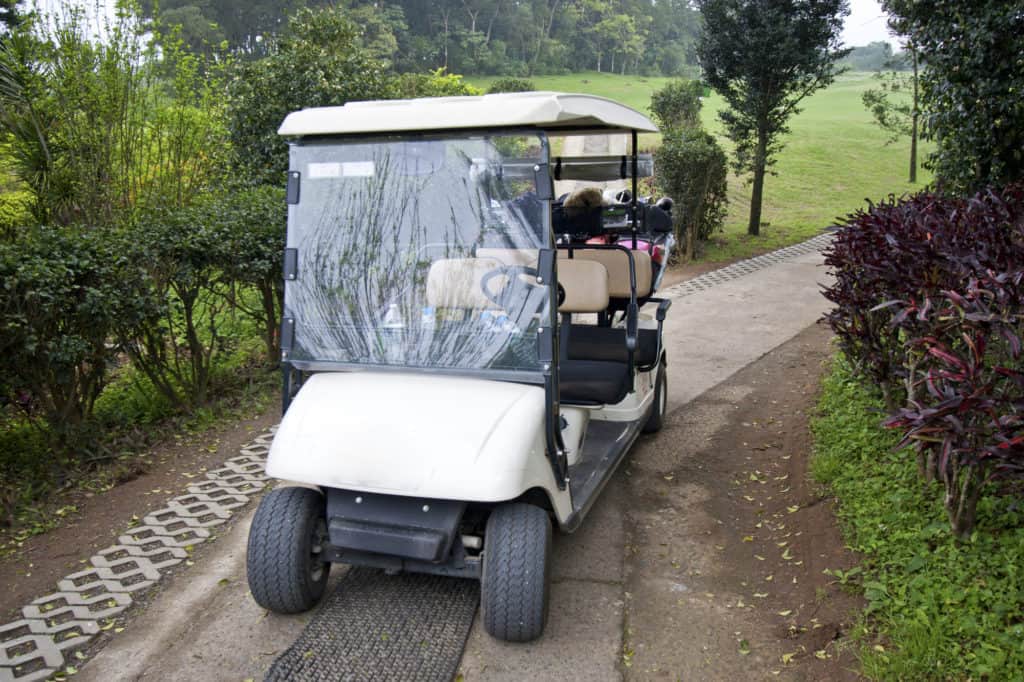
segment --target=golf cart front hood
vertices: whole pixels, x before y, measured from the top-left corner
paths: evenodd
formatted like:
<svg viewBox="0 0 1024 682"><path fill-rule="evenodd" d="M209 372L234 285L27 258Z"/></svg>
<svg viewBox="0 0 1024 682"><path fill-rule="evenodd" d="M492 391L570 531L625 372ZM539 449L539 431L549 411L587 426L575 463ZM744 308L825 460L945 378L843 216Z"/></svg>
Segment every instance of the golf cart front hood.
<svg viewBox="0 0 1024 682"><path fill-rule="evenodd" d="M412 496L482 501L497 501L514 498L534 486L549 488L554 481L544 453L544 391L538 386L446 376L362 371L314 374L306 381L291 404L274 438L266 470L273 477L320 486Z"/></svg>

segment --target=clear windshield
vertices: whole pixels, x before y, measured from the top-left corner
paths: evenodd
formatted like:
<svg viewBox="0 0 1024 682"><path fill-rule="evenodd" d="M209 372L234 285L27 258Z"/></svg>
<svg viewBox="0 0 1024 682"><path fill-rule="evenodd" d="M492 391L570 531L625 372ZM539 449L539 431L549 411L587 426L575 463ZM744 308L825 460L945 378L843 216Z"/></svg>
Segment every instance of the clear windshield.
<svg viewBox="0 0 1024 682"><path fill-rule="evenodd" d="M298 250L297 279L287 282L285 318L294 319L295 331L290 360L431 368L486 369L538 371L537 327L548 314L549 289L536 283L537 250L550 246L541 215L547 206L537 198L533 166L542 159L542 140L536 136L482 136L296 144L291 151L291 170L301 172L300 201L290 209L288 247Z"/></svg>

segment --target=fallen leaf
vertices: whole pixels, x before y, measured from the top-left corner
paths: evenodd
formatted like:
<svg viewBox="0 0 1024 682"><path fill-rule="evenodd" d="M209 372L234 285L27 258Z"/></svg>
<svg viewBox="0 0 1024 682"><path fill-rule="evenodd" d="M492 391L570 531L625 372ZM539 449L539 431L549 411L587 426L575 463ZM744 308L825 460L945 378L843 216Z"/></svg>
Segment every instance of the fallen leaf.
<svg viewBox="0 0 1024 682"><path fill-rule="evenodd" d="M792 610L787 609L779 612L778 613L779 616L786 617L792 614Z"/></svg>
<svg viewBox="0 0 1024 682"><path fill-rule="evenodd" d="M786 653L782 654L781 659L783 663L788 665L792 660L796 654L795 652L791 653Z"/></svg>

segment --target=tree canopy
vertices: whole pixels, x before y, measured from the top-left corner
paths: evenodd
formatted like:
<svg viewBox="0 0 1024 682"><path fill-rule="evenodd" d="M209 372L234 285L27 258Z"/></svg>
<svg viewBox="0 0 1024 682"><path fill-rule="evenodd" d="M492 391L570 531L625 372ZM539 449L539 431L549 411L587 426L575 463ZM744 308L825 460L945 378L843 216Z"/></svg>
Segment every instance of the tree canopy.
<svg viewBox="0 0 1024 682"><path fill-rule="evenodd" d="M694 43L699 27L699 14L688 0L439 0L395 0L386 3L369 0L343 0L337 6L358 25L365 46L396 71L426 72L441 68L460 73L511 75L587 70L670 75L695 71ZM284 2L228 0L147 0L143 9L152 18L158 9L162 24L180 26L184 41L196 50L208 50L224 41L235 55L254 58L269 54L274 40L286 31L287 17L299 9L334 6L325 0L288 0Z"/></svg>
<svg viewBox="0 0 1024 682"><path fill-rule="evenodd" d="M748 234L759 235L764 176L782 145L781 138L789 132L787 120L799 111L798 105L803 98L831 83L837 72L836 62L849 52L839 48L843 19L849 12L848 0L697 0L705 21L697 47L697 54L706 82L722 96L729 106L718 113L734 146L734 165L739 173L753 173L753 182Z"/></svg>
<svg viewBox="0 0 1024 682"><path fill-rule="evenodd" d="M993 184L1003 184L1024 177L1024 13L1020 0L982 0L966 3L955 0L885 0L882 5L892 15L891 26L916 44L925 65L921 78L922 98L926 115L926 130L937 146L929 162L940 183L951 190L963 192Z"/></svg>

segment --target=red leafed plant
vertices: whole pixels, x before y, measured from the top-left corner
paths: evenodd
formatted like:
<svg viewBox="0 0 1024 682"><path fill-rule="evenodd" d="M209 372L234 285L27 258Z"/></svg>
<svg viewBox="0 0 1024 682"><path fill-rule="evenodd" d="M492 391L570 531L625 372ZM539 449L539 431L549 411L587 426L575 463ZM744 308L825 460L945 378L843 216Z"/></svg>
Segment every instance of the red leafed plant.
<svg viewBox="0 0 1024 682"><path fill-rule="evenodd" d="M943 482L944 500L953 532L965 538L974 530L977 501L990 482L1007 478L1024 479L1024 378L1022 371L1022 341L1024 320L1024 184L998 191L987 191L966 199L952 199L925 193L899 200L893 199L848 217L826 258L837 280L824 293L837 306L826 316L844 352L862 376L880 386L891 413L886 425L904 430L903 444L914 443L922 476Z"/></svg>

